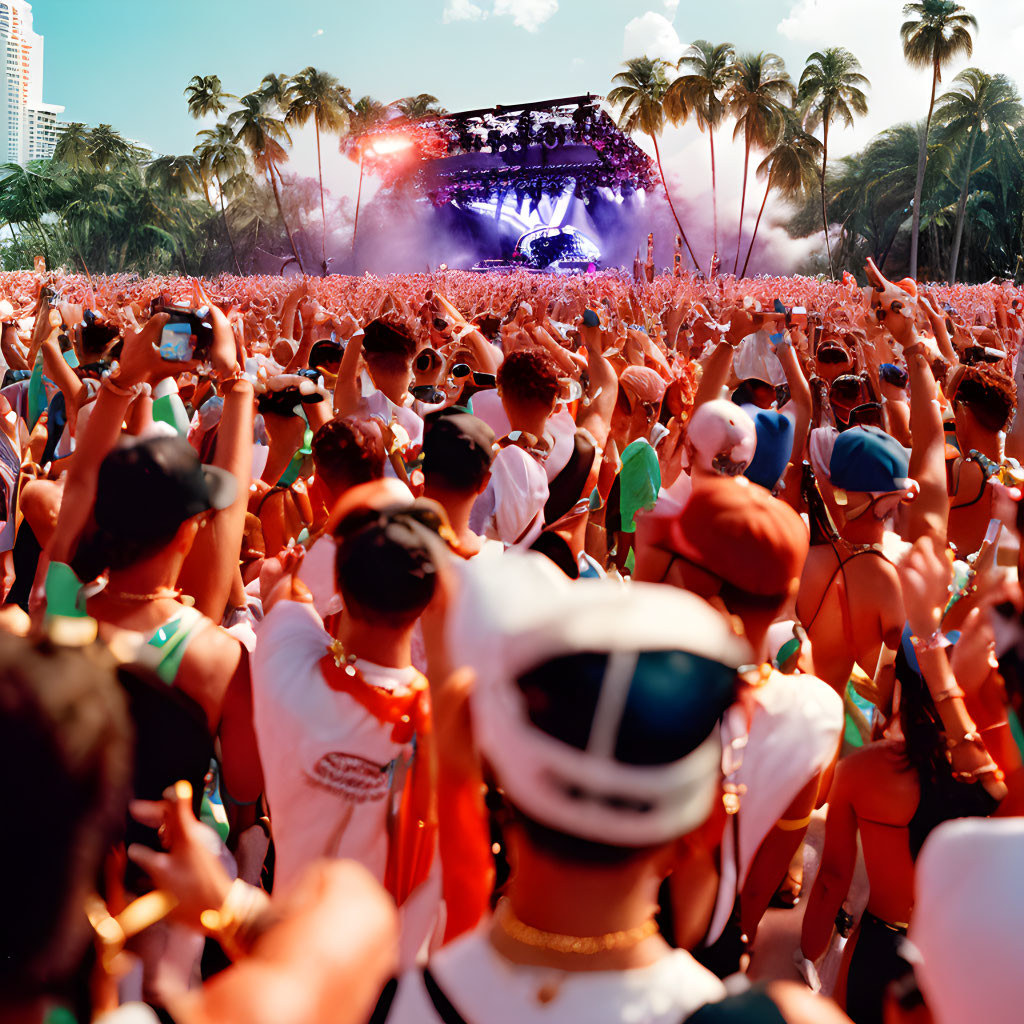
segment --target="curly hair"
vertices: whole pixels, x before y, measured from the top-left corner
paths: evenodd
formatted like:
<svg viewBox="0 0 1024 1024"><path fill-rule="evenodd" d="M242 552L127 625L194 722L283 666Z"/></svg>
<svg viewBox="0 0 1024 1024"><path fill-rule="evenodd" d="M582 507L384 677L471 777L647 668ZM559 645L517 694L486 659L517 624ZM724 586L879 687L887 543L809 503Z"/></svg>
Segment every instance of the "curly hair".
<svg viewBox="0 0 1024 1024"><path fill-rule="evenodd" d="M338 417L322 425L313 437L311 448L313 462L317 476L333 491L340 492L352 486L382 478L384 470L385 454L382 437L376 426L354 417Z"/></svg>
<svg viewBox="0 0 1024 1024"><path fill-rule="evenodd" d="M556 364L542 349L533 348L514 351L506 357L497 371L497 386L501 394L515 402L535 403L547 406L553 405L560 392L559 374Z"/></svg>
<svg viewBox="0 0 1024 1024"><path fill-rule="evenodd" d="M957 387L955 401L966 405L982 426L991 431L1001 431L1006 429L1012 419L1017 403L1017 390L1014 380L1008 375L987 365L981 364L967 367Z"/></svg>

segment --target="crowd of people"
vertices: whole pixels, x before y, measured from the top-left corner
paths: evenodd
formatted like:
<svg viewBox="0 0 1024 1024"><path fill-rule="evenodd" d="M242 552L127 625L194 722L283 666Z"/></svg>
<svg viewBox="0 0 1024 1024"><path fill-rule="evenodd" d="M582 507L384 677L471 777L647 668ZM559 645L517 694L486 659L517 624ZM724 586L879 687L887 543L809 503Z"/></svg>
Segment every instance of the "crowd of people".
<svg viewBox="0 0 1024 1024"><path fill-rule="evenodd" d="M104 278L38 272L0 274L0 561L0 765L13 801L0 860L7 925L0 932L0 1023L404 1022L910 1022L1010 1024L1018 1015L1024 849L1022 514L1024 293L1009 282L950 287L890 281L869 260L865 280L595 273L574 276L449 272L381 278ZM770 906L801 920L790 972L763 969L786 932L766 924Z"/></svg>

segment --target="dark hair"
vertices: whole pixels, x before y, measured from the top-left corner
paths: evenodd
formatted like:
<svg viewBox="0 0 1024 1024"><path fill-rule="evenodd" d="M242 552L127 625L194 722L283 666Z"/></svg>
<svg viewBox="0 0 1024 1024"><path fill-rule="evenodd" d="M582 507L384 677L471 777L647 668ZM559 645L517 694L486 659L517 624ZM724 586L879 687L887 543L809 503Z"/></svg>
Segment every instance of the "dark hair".
<svg viewBox="0 0 1024 1024"><path fill-rule="evenodd" d="M141 540L127 537L108 529L95 525L80 538L77 549L71 562L71 566L78 578L86 582L94 580L106 570L121 570L132 566L156 554L173 540L180 526L166 536Z"/></svg>
<svg viewBox="0 0 1024 1024"><path fill-rule="evenodd" d="M414 526L403 520L401 509L394 516L374 510L361 509L351 513L338 524L334 534L338 542L335 564L336 581L346 609L354 618L399 628L415 621L432 599L436 584L436 569L432 553Z"/></svg>
<svg viewBox="0 0 1024 1024"><path fill-rule="evenodd" d="M380 431L370 424L355 417L338 417L322 425L312 439L312 457L317 477L323 480L332 491L339 493L353 486L382 478L384 472L385 452Z"/></svg>
<svg viewBox="0 0 1024 1024"><path fill-rule="evenodd" d="M497 386L503 397L507 397L516 402L530 402L548 406L554 403L561 391L557 366L548 354L541 349L534 348L514 351L505 357L496 374Z"/></svg>
<svg viewBox="0 0 1024 1024"><path fill-rule="evenodd" d="M900 714L906 760L918 776L920 792L918 806L908 826L911 857L916 859L930 832L944 821L960 817L987 816L999 805L980 785L960 782L955 779L946 752L946 745L941 721L929 691L920 674L910 666L902 643L895 662L896 675L901 685Z"/></svg>
<svg viewBox="0 0 1024 1024"><path fill-rule="evenodd" d="M1007 428L1016 408L1017 392L1014 380L1008 375L986 364L967 366L956 390L955 400L965 404L983 427L991 431L1001 431Z"/></svg>
<svg viewBox="0 0 1024 1024"><path fill-rule="evenodd" d="M566 863L613 867L627 864L654 851L659 845L640 847L624 847L583 839L542 824L525 814L506 799L505 806L508 810L509 822L520 827L531 846L552 858Z"/></svg>
<svg viewBox="0 0 1024 1024"><path fill-rule="evenodd" d="M376 319L367 324L364 329L363 352L370 361L385 361L397 367L410 364L417 348L416 342L408 328L402 323Z"/></svg>
<svg viewBox="0 0 1024 1024"><path fill-rule="evenodd" d="M434 426L445 418L446 410L426 416L422 448L423 459L422 466L425 481L428 486L438 485L456 493L465 494L479 491L490 472L493 460L493 453L484 451L469 439L457 436L452 430Z"/></svg>
<svg viewBox="0 0 1024 1024"><path fill-rule="evenodd" d="M0 638L0 776L10 781L6 794L7 834L0 846L0 877L5 888L3 904L10 926L0 929L0 1003L30 1000L44 994L69 993L71 984L87 953L84 909L68 903L98 884L102 858L124 825L131 771L131 731L124 699L103 650L61 648L45 638L30 640L3 634Z"/></svg>

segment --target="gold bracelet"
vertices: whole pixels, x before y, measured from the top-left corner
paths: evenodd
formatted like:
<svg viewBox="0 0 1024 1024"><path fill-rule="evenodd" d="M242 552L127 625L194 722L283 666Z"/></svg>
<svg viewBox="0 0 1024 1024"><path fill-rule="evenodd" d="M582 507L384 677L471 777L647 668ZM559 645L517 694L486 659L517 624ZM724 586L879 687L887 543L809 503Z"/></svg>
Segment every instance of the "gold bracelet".
<svg viewBox="0 0 1024 1024"><path fill-rule="evenodd" d="M230 958L234 960L247 955L261 932L260 921L269 905L269 897L264 891L235 878L219 910L204 910L200 916L200 923L219 943Z"/></svg>

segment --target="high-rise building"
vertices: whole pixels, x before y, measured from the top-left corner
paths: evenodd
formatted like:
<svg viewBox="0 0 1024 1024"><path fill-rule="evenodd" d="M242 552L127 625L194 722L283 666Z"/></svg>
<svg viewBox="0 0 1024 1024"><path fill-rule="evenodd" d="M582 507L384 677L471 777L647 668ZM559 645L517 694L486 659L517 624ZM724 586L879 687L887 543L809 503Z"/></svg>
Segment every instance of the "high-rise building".
<svg viewBox="0 0 1024 1024"><path fill-rule="evenodd" d="M57 119L65 107L43 103L43 37L32 30L31 4L25 0L0 0L0 49L3 55L3 76L0 82L0 159L24 165L31 160L50 158L63 124Z"/></svg>

